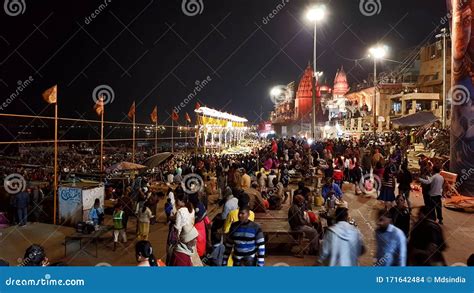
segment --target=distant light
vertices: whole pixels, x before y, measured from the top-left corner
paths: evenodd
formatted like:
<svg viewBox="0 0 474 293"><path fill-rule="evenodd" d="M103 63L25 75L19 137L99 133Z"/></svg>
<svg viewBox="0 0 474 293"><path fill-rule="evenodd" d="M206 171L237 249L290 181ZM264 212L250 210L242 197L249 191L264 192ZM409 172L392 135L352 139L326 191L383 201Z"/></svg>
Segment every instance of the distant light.
<svg viewBox="0 0 474 293"><path fill-rule="evenodd" d="M319 21L323 20L325 16L326 12L326 7L323 5L317 5L309 9L306 15L307 19L312 22Z"/></svg>
<svg viewBox="0 0 474 293"><path fill-rule="evenodd" d="M314 140L310 138L307 140L307 141L309 145L312 145L314 142Z"/></svg>
<svg viewBox="0 0 474 293"><path fill-rule="evenodd" d="M385 57L387 53L388 49L388 47L384 45L379 45L369 49L369 56L375 59L381 59Z"/></svg>
<svg viewBox="0 0 474 293"><path fill-rule="evenodd" d="M276 86L277 87L273 87L270 92L270 95L274 97L279 96L283 93L282 89L280 87Z"/></svg>

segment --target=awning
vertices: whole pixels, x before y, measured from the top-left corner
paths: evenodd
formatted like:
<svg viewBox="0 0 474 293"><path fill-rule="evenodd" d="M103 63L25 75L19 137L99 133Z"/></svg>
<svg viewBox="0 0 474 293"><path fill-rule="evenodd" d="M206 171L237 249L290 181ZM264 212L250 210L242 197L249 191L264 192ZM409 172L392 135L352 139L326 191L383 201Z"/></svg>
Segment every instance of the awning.
<svg viewBox="0 0 474 293"><path fill-rule="evenodd" d="M438 120L440 119L431 112L429 111L422 111L416 113L397 118L392 119L391 121L394 125L398 125L404 127L416 127L433 123Z"/></svg>
<svg viewBox="0 0 474 293"><path fill-rule="evenodd" d="M172 153L168 152L162 152L164 153L159 153L146 159L143 164L147 167L149 168L153 168L158 166L160 165L170 158L173 157Z"/></svg>
<svg viewBox="0 0 474 293"><path fill-rule="evenodd" d="M121 162L116 164L115 164L106 169L107 173L109 173L117 171L132 170L136 170L145 169L146 167L146 166L134 163L128 162Z"/></svg>

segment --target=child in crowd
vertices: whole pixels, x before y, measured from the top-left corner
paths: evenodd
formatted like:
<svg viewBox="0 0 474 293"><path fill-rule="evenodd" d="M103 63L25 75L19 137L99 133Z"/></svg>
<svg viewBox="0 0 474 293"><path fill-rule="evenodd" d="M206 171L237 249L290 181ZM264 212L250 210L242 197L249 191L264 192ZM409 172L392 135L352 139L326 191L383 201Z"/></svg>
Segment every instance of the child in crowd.
<svg viewBox="0 0 474 293"><path fill-rule="evenodd" d="M164 207L167 221L166 222L168 225L170 222L170 217L173 210L173 204L171 202L171 198L168 198L166 203Z"/></svg>
<svg viewBox="0 0 474 293"><path fill-rule="evenodd" d="M213 266L222 266L223 256L225 249L225 247L222 240L222 236L218 233L214 233L211 235L212 247L212 251L208 256L208 265Z"/></svg>

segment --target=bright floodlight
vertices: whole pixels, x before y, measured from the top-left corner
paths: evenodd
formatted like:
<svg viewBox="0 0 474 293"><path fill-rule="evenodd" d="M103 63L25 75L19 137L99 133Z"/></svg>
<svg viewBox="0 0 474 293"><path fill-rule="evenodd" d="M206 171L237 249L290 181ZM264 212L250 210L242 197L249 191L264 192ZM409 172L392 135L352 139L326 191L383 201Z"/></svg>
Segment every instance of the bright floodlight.
<svg viewBox="0 0 474 293"><path fill-rule="evenodd" d="M323 5L318 5L309 9L306 15L306 16L308 20L313 22L315 21L319 21L323 20L326 13L326 7Z"/></svg>
<svg viewBox="0 0 474 293"><path fill-rule="evenodd" d="M307 140L307 142L310 146L311 145L314 143L314 140L310 138Z"/></svg>
<svg viewBox="0 0 474 293"><path fill-rule="evenodd" d="M276 86L277 87L273 87L270 92L270 95L274 97L279 96L282 94L282 90L281 88Z"/></svg>
<svg viewBox="0 0 474 293"><path fill-rule="evenodd" d="M369 49L370 57L377 59L379 59L384 58L387 52L387 47L385 46L376 46Z"/></svg>

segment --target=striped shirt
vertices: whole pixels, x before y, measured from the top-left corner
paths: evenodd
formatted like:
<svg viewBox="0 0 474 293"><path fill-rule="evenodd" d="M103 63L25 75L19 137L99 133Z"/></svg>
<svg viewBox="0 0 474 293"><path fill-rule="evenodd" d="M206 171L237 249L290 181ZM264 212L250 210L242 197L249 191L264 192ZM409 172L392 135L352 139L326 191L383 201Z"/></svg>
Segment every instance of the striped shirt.
<svg viewBox="0 0 474 293"><path fill-rule="evenodd" d="M239 221L232 224L230 228L230 232L226 238L223 266L226 266L229 256L233 249L233 258L236 265L238 265L249 260L256 261L257 266L264 266L265 248L265 241L263 232L257 223L250 221L243 223Z"/></svg>

